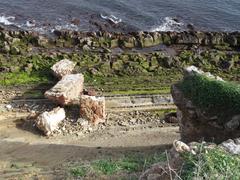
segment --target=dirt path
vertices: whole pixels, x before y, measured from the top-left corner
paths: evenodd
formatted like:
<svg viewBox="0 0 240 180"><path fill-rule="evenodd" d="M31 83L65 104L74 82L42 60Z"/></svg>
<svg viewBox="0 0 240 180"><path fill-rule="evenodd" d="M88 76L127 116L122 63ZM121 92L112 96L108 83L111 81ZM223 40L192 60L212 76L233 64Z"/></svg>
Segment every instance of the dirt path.
<svg viewBox="0 0 240 180"><path fill-rule="evenodd" d="M27 177L31 175L31 177L36 174L36 177L42 177L47 176L48 178L53 177L60 176L57 169L70 162L83 161L89 161L106 157L115 158L125 154L140 152L145 154L163 151L168 148L174 139L179 139L178 127L153 127L149 124L137 125L133 127L112 125L112 123L103 130L79 136L69 135L60 135L56 137L47 138L40 135L33 127L31 131L22 129L20 126L22 122L21 118L25 117L29 113L19 113L9 112L9 113L0 114L0 178L12 178L20 174L26 174Z"/></svg>

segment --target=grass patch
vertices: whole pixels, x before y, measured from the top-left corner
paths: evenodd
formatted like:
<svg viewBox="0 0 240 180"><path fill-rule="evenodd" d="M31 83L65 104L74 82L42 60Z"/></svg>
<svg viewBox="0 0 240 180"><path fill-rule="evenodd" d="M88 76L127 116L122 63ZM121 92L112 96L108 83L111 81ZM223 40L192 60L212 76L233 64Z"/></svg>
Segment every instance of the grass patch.
<svg viewBox="0 0 240 180"><path fill-rule="evenodd" d="M129 76L107 77L93 77L85 76L86 84L88 86L93 87L100 90L101 91L103 91L105 95L138 95L159 94L169 94L170 92L170 88L171 84L181 79L179 73L178 75L160 76L159 75L153 76Z"/></svg>
<svg viewBox="0 0 240 180"><path fill-rule="evenodd" d="M92 164L94 170L103 174L107 175L111 175L115 173L120 170L121 170L121 168L118 163L117 161L114 161L110 159L108 160L101 160L97 161Z"/></svg>
<svg viewBox="0 0 240 180"><path fill-rule="evenodd" d="M227 179L236 180L240 179L240 156L236 155L232 155L218 148L213 148L215 149L203 149L202 152L197 155L193 155L189 153L183 155L185 162L183 166L181 174L181 178L185 180L200 179L205 179L214 180L216 179L223 180Z"/></svg>
<svg viewBox="0 0 240 180"><path fill-rule="evenodd" d="M124 91L118 90L114 90L103 94L110 95L142 95L157 94L169 94L170 92L170 87L166 87L166 88L151 90L128 90Z"/></svg>
<svg viewBox="0 0 240 180"><path fill-rule="evenodd" d="M0 76L0 85L4 86L19 85L35 84L48 83L52 82L53 80L53 78L51 74L47 72L33 72L29 74L30 73L24 72L17 72L15 73L1 73Z"/></svg>
<svg viewBox="0 0 240 180"><path fill-rule="evenodd" d="M165 153L160 153L162 154L157 154L146 156L142 155L142 154L130 156L124 156L123 158L115 159L103 159L92 162L88 165L84 164L79 166L75 166L75 167L70 169L70 172L72 176L79 177L87 176L89 174L94 174L110 176L113 175L120 173L136 173L141 172L147 168L149 168L152 164L160 162L166 160Z"/></svg>
<svg viewBox="0 0 240 180"><path fill-rule="evenodd" d="M72 168L70 171L71 175L75 177L83 177L87 174L87 170L88 171L86 167L83 166L81 167Z"/></svg>
<svg viewBox="0 0 240 180"><path fill-rule="evenodd" d="M229 82L218 81L207 77L202 75L195 75L193 76L189 76L185 78L179 85L183 92L186 97L193 101L194 105L195 105L208 113L212 116L218 115L221 124L228 120L228 115L232 116L240 113L240 85L235 83Z"/></svg>

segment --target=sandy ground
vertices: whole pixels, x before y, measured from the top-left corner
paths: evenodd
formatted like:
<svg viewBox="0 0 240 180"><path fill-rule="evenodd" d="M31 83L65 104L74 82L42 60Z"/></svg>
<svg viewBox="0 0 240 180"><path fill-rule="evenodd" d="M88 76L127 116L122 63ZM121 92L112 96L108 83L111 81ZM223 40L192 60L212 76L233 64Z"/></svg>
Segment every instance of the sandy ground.
<svg viewBox="0 0 240 180"><path fill-rule="evenodd" d="M89 161L106 157L117 157L126 154L138 152L145 153L152 153L162 151L169 148L174 139L179 139L178 127L169 126L161 127L153 127L148 124L133 127L135 128L110 125L105 129L80 136L66 135L65 136L61 135L54 137L47 138L39 134L39 132L33 128L28 130L21 128L23 118L26 117L27 113L19 113L9 112L0 114L0 179L17 179L20 177L34 179L65 179L65 174L61 171L62 167L71 162L82 161Z"/></svg>

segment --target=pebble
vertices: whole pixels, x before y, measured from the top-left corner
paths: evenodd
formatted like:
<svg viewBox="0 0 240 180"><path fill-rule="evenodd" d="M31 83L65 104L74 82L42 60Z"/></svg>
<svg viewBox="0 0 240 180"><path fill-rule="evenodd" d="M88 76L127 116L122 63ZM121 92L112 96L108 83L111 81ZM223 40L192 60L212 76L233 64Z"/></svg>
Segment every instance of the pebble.
<svg viewBox="0 0 240 180"><path fill-rule="evenodd" d="M8 111L12 110L13 106L12 108L12 105L9 104L5 106Z"/></svg>

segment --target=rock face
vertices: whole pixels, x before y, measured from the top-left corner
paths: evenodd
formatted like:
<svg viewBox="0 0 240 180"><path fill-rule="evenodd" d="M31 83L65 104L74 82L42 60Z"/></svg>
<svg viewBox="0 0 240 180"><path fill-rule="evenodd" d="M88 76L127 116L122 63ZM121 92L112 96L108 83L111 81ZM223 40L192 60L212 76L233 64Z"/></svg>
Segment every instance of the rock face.
<svg viewBox="0 0 240 180"><path fill-rule="evenodd" d="M106 117L105 110L105 98L103 97L99 97L84 95L81 96L80 105L80 116L86 119L91 123L95 124L95 125L101 122L105 122Z"/></svg>
<svg viewBox="0 0 240 180"><path fill-rule="evenodd" d="M71 61L67 59L63 59L52 66L51 69L52 70L54 75L58 78L61 79L63 76L71 74L74 69L74 68L76 64L76 63Z"/></svg>
<svg viewBox="0 0 240 180"><path fill-rule="evenodd" d="M185 142L197 141L202 140L213 142L220 143L228 139L232 139L240 137L240 115L228 114L226 118L224 123L219 120L221 118L217 114L213 116L201 108L197 107L191 100L187 98L177 84L172 86L171 91L175 105L178 107L178 112L177 114L180 125L181 139ZM194 68L194 72L190 72L189 67L185 73L185 77L193 75L199 71L202 75L202 71L197 70ZM217 77L211 76L213 75L208 75L208 77L216 79L222 80ZM223 102L222 106L224 107L225 105ZM190 88L189 91L190 93Z"/></svg>
<svg viewBox="0 0 240 180"><path fill-rule="evenodd" d="M67 75L62 78L53 88L45 92L45 97L61 105L66 105L71 104L76 100L78 100L80 96L83 91L84 76L81 74L70 74L72 75Z"/></svg>
<svg viewBox="0 0 240 180"><path fill-rule="evenodd" d="M52 132L58 128L59 123L63 121L65 118L66 117L65 112L63 108L57 107L58 108L54 108L52 111L48 112L47 111L39 115L36 121L36 125L44 134L48 136L52 134Z"/></svg>

